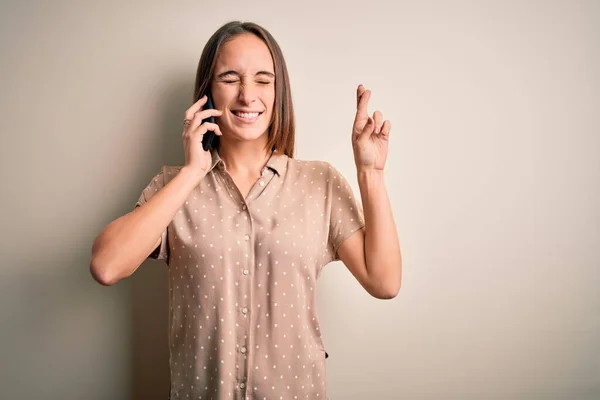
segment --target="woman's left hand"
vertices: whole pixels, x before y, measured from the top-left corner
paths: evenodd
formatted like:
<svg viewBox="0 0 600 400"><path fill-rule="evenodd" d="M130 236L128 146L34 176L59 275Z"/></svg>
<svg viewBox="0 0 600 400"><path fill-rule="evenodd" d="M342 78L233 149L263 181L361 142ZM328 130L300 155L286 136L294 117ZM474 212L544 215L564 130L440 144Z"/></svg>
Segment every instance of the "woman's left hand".
<svg viewBox="0 0 600 400"><path fill-rule="evenodd" d="M371 94L370 90L365 89L363 85L359 85L357 89L357 111L354 122L352 133L352 143L357 170L383 170L387 157L389 137L391 126L390 120L383 121L383 114L378 110L373 113L373 118L368 115L368 104Z"/></svg>

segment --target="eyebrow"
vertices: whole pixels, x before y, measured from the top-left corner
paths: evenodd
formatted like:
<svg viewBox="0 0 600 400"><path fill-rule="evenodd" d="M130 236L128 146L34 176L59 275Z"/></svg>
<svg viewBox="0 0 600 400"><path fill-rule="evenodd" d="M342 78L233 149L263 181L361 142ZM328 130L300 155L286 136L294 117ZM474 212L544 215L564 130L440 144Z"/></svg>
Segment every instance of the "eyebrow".
<svg viewBox="0 0 600 400"><path fill-rule="evenodd" d="M217 78L221 78L229 75L233 75L240 76L240 74L236 71L232 70L228 70L217 75ZM274 74L268 71L259 71L255 74L256 76L263 75L267 76L271 78L275 78Z"/></svg>

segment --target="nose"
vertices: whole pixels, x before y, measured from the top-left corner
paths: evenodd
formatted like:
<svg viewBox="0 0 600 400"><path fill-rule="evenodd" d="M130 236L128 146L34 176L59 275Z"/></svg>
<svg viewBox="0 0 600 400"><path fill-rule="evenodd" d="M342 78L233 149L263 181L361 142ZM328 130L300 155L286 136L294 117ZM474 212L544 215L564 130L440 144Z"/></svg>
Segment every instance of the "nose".
<svg viewBox="0 0 600 400"><path fill-rule="evenodd" d="M255 102L257 97L257 93L256 89L253 84L249 83L245 83L240 86L239 95L238 97L240 102L245 105L249 105Z"/></svg>

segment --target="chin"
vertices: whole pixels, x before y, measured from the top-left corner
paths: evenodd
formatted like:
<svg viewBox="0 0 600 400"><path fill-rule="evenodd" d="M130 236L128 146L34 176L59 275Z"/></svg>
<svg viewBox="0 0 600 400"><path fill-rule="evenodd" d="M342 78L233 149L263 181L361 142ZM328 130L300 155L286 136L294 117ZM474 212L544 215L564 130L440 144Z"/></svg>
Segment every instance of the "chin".
<svg viewBox="0 0 600 400"><path fill-rule="evenodd" d="M242 129L235 127L231 132L231 136L241 140L250 141L256 140L267 134L268 127L260 127L262 128L257 127L253 129L249 128Z"/></svg>

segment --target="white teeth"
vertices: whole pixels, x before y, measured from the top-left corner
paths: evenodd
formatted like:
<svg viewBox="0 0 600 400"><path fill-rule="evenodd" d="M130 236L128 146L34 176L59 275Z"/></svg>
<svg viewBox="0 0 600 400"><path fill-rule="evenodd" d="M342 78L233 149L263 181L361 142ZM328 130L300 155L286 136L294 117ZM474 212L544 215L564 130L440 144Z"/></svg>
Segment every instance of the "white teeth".
<svg viewBox="0 0 600 400"><path fill-rule="evenodd" d="M235 115L247 119L253 119L257 117L260 113L256 112L252 113L247 113L237 112L236 110Z"/></svg>

